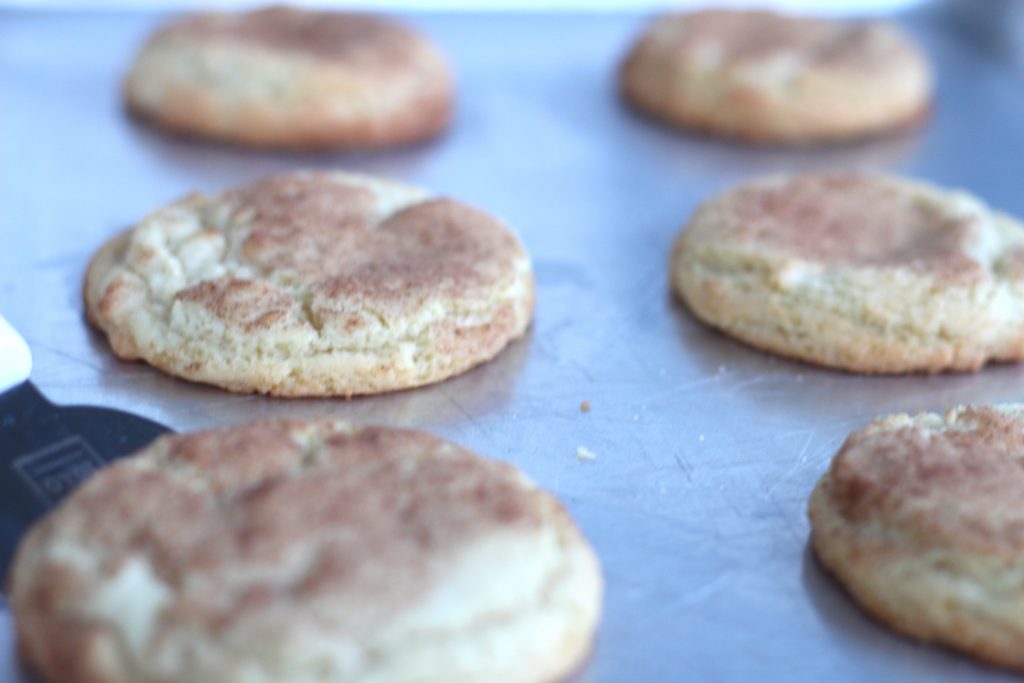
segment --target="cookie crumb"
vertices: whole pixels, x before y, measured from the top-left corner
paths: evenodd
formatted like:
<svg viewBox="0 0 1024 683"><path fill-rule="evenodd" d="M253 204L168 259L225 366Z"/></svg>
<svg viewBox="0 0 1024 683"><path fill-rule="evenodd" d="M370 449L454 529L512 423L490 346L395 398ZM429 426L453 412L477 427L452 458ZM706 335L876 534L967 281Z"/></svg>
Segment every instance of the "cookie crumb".
<svg viewBox="0 0 1024 683"><path fill-rule="evenodd" d="M577 447L577 456L579 460L594 461L598 456L583 445Z"/></svg>
<svg viewBox="0 0 1024 683"><path fill-rule="evenodd" d="M580 411L584 413L590 412L591 407L591 403L587 400L583 400L580 405Z"/></svg>

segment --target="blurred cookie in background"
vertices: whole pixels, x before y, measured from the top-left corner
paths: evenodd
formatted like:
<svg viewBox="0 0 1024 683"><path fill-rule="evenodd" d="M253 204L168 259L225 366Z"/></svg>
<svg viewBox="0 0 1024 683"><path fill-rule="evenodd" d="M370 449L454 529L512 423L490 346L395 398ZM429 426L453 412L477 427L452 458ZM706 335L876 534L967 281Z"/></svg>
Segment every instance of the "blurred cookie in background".
<svg viewBox="0 0 1024 683"><path fill-rule="evenodd" d="M927 59L904 32L891 23L842 21L783 15L768 11L722 9L664 16L655 20L629 53L620 70L620 89L628 102L645 113L682 128L754 142L796 144L844 140L914 124L925 118L932 98L933 78Z"/></svg>
<svg viewBox="0 0 1024 683"><path fill-rule="evenodd" d="M596 556L563 507L511 465L489 460L427 433L383 428L360 428L330 420L268 420L191 434L169 436L95 474L29 532L21 544L10 577L10 598L23 657L51 683L245 683L279 681L414 683L424 681L550 683L576 669L590 652L601 609L602 579Z"/></svg>
<svg viewBox="0 0 1024 683"><path fill-rule="evenodd" d="M449 67L437 48L423 36L390 20L358 14L276 7L243 13L210 13L186 17L162 28L145 43L125 79L123 93L129 110L170 131L249 146L294 149L375 148L408 144L436 136L447 127L453 111L454 87Z"/></svg>

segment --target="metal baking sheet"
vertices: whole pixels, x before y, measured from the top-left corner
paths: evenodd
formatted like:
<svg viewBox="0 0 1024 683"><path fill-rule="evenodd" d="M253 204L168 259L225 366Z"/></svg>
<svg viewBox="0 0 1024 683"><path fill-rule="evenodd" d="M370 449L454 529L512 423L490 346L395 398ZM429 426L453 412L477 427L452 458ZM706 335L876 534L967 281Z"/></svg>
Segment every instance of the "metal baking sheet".
<svg viewBox="0 0 1024 683"><path fill-rule="evenodd" d="M931 54L940 77L937 105L926 126L909 135L816 150L755 149L676 133L630 114L616 98L613 75L620 56L645 20L637 15L425 15L408 17L443 44L459 72L460 108L454 128L444 139L415 148L377 154L294 155L259 153L167 138L125 118L118 103L118 80L139 42L162 17L140 14L0 13L0 309L26 337L34 354L33 380L55 402L97 404L133 410L183 431L274 415L333 415L359 422L429 429L491 456L512 461L564 500L598 550L607 579L606 613L594 654L580 681L861 681L865 680L994 681L1009 675L891 634L861 614L814 562L807 548L806 495L847 433L875 416L894 411L942 410L963 402L1024 400L1024 366L998 366L970 375L874 379L821 370L753 351L696 323L667 293L667 252L675 233L701 199L755 174L837 166L888 170L970 189L998 208L1023 215L1024 92L993 18L1007 3L942 4L901 19ZM155 207L194 189L212 191L296 167L347 168L393 176L464 199L501 216L522 235L535 261L540 300L532 332L489 364L430 388L356 400L277 400L237 395L172 379L142 364L121 364L83 320L79 286L88 258L103 240ZM0 679L18 680L6 622L0 647ZM597 454L593 462L577 458L579 445Z"/></svg>

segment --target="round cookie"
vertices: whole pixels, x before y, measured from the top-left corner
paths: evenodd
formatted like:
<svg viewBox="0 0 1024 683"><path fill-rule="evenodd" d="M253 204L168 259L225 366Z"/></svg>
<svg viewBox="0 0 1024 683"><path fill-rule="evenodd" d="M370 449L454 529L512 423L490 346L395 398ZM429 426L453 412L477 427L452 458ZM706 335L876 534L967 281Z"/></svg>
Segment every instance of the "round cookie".
<svg viewBox="0 0 1024 683"><path fill-rule="evenodd" d="M923 118L933 96L931 67L910 39L894 25L879 22L859 23L781 15L767 11L721 9L669 15L657 19L631 50L621 68L620 83L623 96L636 108L672 124L704 132L756 142L795 143L842 140L910 124Z"/></svg>
<svg viewBox="0 0 1024 683"><path fill-rule="evenodd" d="M599 616L602 582L596 557L563 508L510 465L488 460L423 432L359 427L323 420L259 422L201 433L163 437L137 455L99 472L35 527L21 543L11 572L10 597L23 656L49 681L65 683L267 683L289 681L400 683L421 681L547 683L567 674L588 654Z"/></svg>
<svg viewBox="0 0 1024 683"><path fill-rule="evenodd" d="M1024 573L1024 405L961 407L946 414L897 415L878 420L850 436L815 489L809 503L813 548L821 563L837 577L861 606L888 626L920 640L945 644L992 663L1024 670L1024 598L1020 578Z"/></svg>
<svg viewBox="0 0 1024 683"><path fill-rule="evenodd" d="M257 392L283 396L348 396L407 388L442 380L489 359L526 330L533 311L534 285L530 261L517 239L494 219L474 208L389 181L351 174L299 172L270 178L211 197L193 195L160 209L103 245L87 269L84 292L88 318L107 335L115 353L124 360L141 359L171 374L239 392Z"/></svg>
<svg viewBox="0 0 1024 683"><path fill-rule="evenodd" d="M842 172L818 172L757 180L721 194L700 206L674 244L670 274L675 291L698 318L755 347L829 367L868 373L936 372L946 370L975 370L988 361L1019 360L1024 352L1024 225L990 209L970 195L899 178Z"/></svg>
<svg viewBox="0 0 1024 683"><path fill-rule="evenodd" d="M246 13L210 13L187 17L162 28L143 46L125 79L123 93L129 109L169 130L250 146L285 148L368 148L401 145L433 137L447 127L453 108L453 81L444 58L428 40L399 24L366 15L275 7Z"/></svg>

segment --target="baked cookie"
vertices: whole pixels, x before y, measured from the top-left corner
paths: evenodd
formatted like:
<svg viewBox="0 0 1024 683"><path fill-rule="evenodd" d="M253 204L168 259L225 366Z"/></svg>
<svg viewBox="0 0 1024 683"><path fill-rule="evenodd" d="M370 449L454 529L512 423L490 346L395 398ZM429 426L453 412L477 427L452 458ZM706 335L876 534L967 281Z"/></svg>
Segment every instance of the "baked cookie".
<svg viewBox="0 0 1024 683"><path fill-rule="evenodd" d="M923 118L932 98L932 75L927 61L908 37L894 25L879 22L861 23L780 15L767 11L722 9L670 15L657 19L631 50L621 69L620 82L624 97L638 109L673 124L710 133L759 142L802 143L848 139L913 123Z"/></svg>
<svg viewBox="0 0 1024 683"><path fill-rule="evenodd" d="M366 15L275 7L246 13L211 13L186 17L159 30L142 48L125 79L123 94L129 109L169 130L250 146L286 148L367 148L399 145L434 137L447 126L453 109L453 82L446 62L431 43L406 27Z"/></svg>
<svg viewBox="0 0 1024 683"><path fill-rule="evenodd" d="M533 312L534 288L531 264L519 241L497 221L478 210L449 199L433 198L402 184L358 175L299 172L267 179L212 197L193 195L158 210L102 246L87 270L84 292L88 319L106 333L116 355L127 360L142 359L173 375L242 392L257 392L283 396L347 396L406 388L442 380L489 359L526 330Z"/></svg>
<svg viewBox="0 0 1024 683"><path fill-rule="evenodd" d="M1024 670L1024 597L1020 578L1024 573L1024 405L961 407L946 414L897 415L878 420L850 436L814 490L809 507L814 551L822 564L832 572L866 610L887 625L920 640L942 643L989 662Z"/></svg>
<svg viewBox="0 0 1024 683"><path fill-rule="evenodd" d="M196 434L164 436L140 453L100 471L32 529L20 545L10 577L10 598L23 657L50 681L68 683L250 683L293 681L401 683L422 681L548 683L574 669L588 653L599 616L602 582L596 557L564 509L511 465L490 461L426 433L382 428L356 428L337 421L263 421Z"/></svg>
<svg viewBox="0 0 1024 683"><path fill-rule="evenodd" d="M1019 360L1024 351L1024 225L992 210L972 196L904 179L845 172L820 172L756 180L703 203L675 242L670 273L674 289L698 318L749 344L787 356L830 367L868 373L936 372L946 370L975 370L988 361Z"/></svg>

